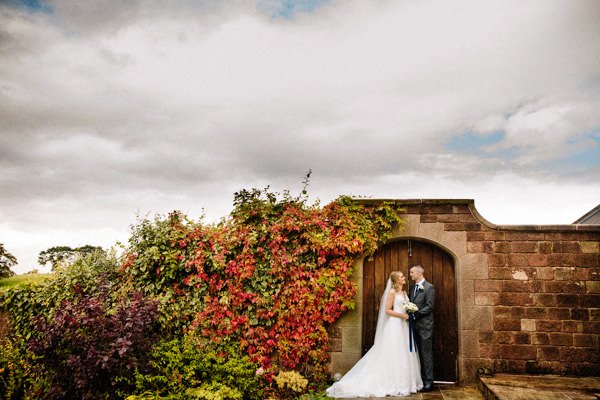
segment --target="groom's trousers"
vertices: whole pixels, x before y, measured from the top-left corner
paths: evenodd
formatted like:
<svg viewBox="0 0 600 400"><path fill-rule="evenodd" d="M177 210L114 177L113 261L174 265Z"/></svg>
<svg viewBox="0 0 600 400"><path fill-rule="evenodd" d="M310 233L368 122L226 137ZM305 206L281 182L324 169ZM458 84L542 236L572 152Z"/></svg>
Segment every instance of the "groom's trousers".
<svg viewBox="0 0 600 400"><path fill-rule="evenodd" d="M430 322L426 324L416 324L415 329L418 350L421 367L421 376L425 385L429 384L430 385L434 383L433 358L433 321L421 321L424 322Z"/></svg>

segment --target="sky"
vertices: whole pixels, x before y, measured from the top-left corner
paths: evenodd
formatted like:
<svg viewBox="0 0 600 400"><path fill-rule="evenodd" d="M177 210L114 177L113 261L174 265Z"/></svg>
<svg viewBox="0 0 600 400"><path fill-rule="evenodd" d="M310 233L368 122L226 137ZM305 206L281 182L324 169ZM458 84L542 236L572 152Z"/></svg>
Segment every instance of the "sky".
<svg viewBox="0 0 600 400"><path fill-rule="evenodd" d="M457 1L407 0L183 0L175 2L156 0L0 0L0 243L20 261L12 270L20 274L37 268L38 253L52 246L110 246L126 241L136 218L180 210L193 219L218 220L230 212L235 191L268 186L275 191L301 192L306 172L312 171L308 187L310 199L325 204L341 195L404 199L473 199L480 214L493 224L569 224L600 204L600 0L470 0Z"/></svg>

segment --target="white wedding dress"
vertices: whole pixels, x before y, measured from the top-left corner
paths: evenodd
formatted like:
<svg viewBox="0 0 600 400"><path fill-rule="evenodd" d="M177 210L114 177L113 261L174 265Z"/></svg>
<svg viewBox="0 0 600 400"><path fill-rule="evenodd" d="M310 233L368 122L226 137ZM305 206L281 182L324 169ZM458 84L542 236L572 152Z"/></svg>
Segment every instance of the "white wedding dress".
<svg viewBox="0 0 600 400"><path fill-rule="evenodd" d="M409 349L409 325L406 320L396 317L391 317L380 311L377 331L374 345L354 366L342 379L327 389L327 395L336 398L404 396L415 393L424 386L420 374L420 363L414 344L412 353ZM402 305L409 300L405 294L396 294L393 304L393 311L405 313ZM383 296L387 295L387 289Z"/></svg>

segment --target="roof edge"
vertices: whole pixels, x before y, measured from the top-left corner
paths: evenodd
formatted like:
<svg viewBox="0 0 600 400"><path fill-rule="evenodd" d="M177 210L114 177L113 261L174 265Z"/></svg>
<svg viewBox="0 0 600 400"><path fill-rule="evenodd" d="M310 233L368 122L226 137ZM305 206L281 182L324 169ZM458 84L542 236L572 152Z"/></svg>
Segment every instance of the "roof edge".
<svg viewBox="0 0 600 400"><path fill-rule="evenodd" d="M381 199L359 198L352 198L353 201L359 204L372 205L386 202L398 205L439 205L443 204L454 205L467 205L473 216L483 225L491 229L501 231L581 231L592 232L600 231L600 224L582 224L578 223L568 224L551 224L545 225L539 224L517 225L498 225L489 221L481 215L475 207L475 203L473 199Z"/></svg>

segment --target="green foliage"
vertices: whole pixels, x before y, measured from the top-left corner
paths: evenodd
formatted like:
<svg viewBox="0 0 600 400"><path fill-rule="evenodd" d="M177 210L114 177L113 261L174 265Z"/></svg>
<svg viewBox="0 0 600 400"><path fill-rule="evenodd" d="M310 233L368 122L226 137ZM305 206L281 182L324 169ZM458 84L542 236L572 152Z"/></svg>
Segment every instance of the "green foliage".
<svg viewBox="0 0 600 400"><path fill-rule="evenodd" d="M37 283L51 276L48 274L28 274L30 273L22 275L16 275L9 278L0 279L0 290L6 290L13 287L23 286L32 283Z"/></svg>
<svg viewBox="0 0 600 400"><path fill-rule="evenodd" d="M0 242L0 278L6 278L16 275L10 268L17 264L16 257L6 250L3 244Z"/></svg>
<svg viewBox="0 0 600 400"><path fill-rule="evenodd" d="M4 338L0 345L0 393L3 399L10 400L24 399L32 382L33 368L31 364L35 357L28 351L23 349L27 348L21 340L10 338Z"/></svg>
<svg viewBox="0 0 600 400"><path fill-rule="evenodd" d="M219 348L190 336L163 342L157 346L152 354L151 371L144 374L138 371L135 376L136 386L136 394L128 399L186 399L190 398L207 399L262 399L261 379L256 373L257 367L233 345Z"/></svg>
<svg viewBox="0 0 600 400"><path fill-rule="evenodd" d="M93 253L104 252L103 248L98 246L85 245L77 248L72 248L68 246L54 246L39 253L38 260L38 264L45 265L49 263L54 271L57 267L61 266L65 267L73 263L78 258L84 257Z"/></svg>
<svg viewBox="0 0 600 400"><path fill-rule="evenodd" d="M294 197L285 191L282 196L265 190L251 189L235 193L233 210L229 218L216 225L207 225L189 220L179 212L140 221L133 228L122 268L127 280L161 302L164 330L172 334L186 331L224 347L235 345L253 362L261 365L270 379L280 368L297 370L312 383L325 381L329 339L326 327L337 320L343 312L354 307L355 286L350 278L355 257L372 254L389 235L393 225L401 222L397 207L391 204L359 205L347 197L342 197L322 208L317 204L308 205L304 196Z"/></svg>
<svg viewBox="0 0 600 400"><path fill-rule="evenodd" d="M109 291L115 299L121 294L117 289L119 280L118 275L118 261L115 253L96 252L77 258L73 264L58 269L52 274L38 281L28 282L18 286L11 287L4 291L0 291L0 309L7 313L11 320L11 324L15 334L29 340L34 331L33 316L43 316L47 318L55 312L63 300L73 300L77 296L76 292L80 291L85 294L91 295L100 288L115 288Z"/></svg>

